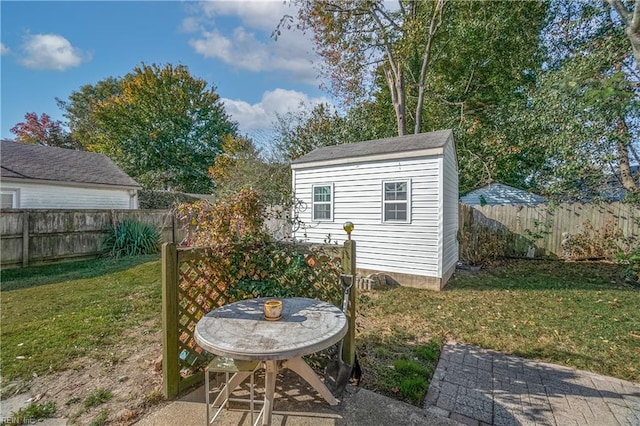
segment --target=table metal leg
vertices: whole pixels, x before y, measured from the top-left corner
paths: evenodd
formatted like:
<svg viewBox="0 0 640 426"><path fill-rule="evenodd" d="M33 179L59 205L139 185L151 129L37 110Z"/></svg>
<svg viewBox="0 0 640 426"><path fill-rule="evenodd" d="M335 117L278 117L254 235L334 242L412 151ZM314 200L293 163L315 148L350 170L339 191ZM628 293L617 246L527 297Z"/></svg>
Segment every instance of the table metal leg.
<svg viewBox="0 0 640 426"><path fill-rule="evenodd" d="M301 357L293 358L286 361L283 366L293 371L301 377L308 383L331 405L337 405L339 402L332 394L322 381L318 377L315 372L311 369Z"/></svg>
<svg viewBox="0 0 640 426"><path fill-rule="evenodd" d="M278 361L265 361L265 393L264 406L263 425L267 426L271 425L271 420L273 408L274 395L275 391L275 384L278 371Z"/></svg>
<svg viewBox="0 0 640 426"><path fill-rule="evenodd" d="M222 403L226 397L226 388L228 388L230 393L234 391L244 380L252 374L251 372L239 372L234 374L219 394L213 403L213 407L219 407Z"/></svg>

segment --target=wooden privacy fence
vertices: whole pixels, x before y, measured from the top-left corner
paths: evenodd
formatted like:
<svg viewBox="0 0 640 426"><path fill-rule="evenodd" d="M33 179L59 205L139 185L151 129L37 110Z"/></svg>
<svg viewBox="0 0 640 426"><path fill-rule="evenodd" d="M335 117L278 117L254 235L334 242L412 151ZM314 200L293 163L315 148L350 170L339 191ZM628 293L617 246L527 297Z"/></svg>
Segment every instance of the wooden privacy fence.
<svg viewBox="0 0 640 426"><path fill-rule="evenodd" d="M12 266L26 266L33 263L97 256L102 252L102 242L106 234L114 224L128 219L137 221L154 226L159 231L162 241L167 242L179 241L182 234L170 210L59 210L21 209L19 210L4 210L0 216L0 263L1 267Z"/></svg>
<svg viewBox="0 0 640 426"><path fill-rule="evenodd" d="M608 226L620 230L623 236L640 238L640 207L617 202L608 204L562 204L551 207L546 205L531 206L505 205L469 206L461 203L459 209L461 230L474 224L482 224L495 231L507 236L507 254L533 257L563 257L563 240L568 235L572 235L582 231L586 223L590 223L595 231Z"/></svg>
<svg viewBox="0 0 640 426"><path fill-rule="evenodd" d="M182 391L203 380L203 368L210 356L197 345L194 339L195 326L200 318L210 311L234 300L233 291L229 284L212 279L212 259L208 254L208 248L178 248L174 243L165 243L162 247L162 288L163 308L162 312L163 340L163 392L166 398L173 398ZM292 245L304 258L304 279L309 287L321 285L325 286L324 291L332 292L335 296L334 304L342 298L342 288L339 282L339 273L355 274L355 242L346 240L344 247L333 245L313 246ZM355 334L355 321L349 320L349 337ZM355 348L346 344L345 353L355 354ZM355 291L351 291L351 306L355 309ZM230 277L229 282L234 283L236 278ZM305 294L297 294L302 297L310 297ZM345 338L345 342L354 340Z"/></svg>

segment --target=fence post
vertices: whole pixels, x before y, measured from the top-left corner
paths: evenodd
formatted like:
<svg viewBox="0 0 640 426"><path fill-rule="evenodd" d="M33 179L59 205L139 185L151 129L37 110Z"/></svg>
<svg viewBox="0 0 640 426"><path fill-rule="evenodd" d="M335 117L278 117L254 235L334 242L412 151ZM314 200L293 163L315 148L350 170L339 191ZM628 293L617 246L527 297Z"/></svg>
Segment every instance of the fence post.
<svg viewBox="0 0 640 426"><path fill-rule="evenodd" d="M25 267L29 265L29 228L30 216L28 211L23 211L22 249L22 266Z"/></svg>
<svg viewBox="0 0 640 426"><path fill-rule="evenodd" d="M348 328L347 334L345 335L342 356L342 360L347 364L353 366L355 361L355 331L356 309L356 280L355 276L356 272L356 243L352 240L346 240L344 243L344 249L342 262L343 274L353 275L352 282L353 283L350 294L348 308L347 312Z"/></svg>
<svg viewBox="0 0 640 426"><path fill-rule="evenodd" d="M172 241L173 243L177 243L176 238L176 219L175 215L172 210L171 213L171 217L172 235Z"/></svg>
<svg viewBox="0 0 640 426"><path fill-rule="evenodd" d="M180 376L178 354L178 290L178 264L176 244L172 243L164 243L162 246L162 317L163 339L163 359L162 363L163 375L163 391L165 398L170 399L176 397L179 391L179 382Z"/></svg>

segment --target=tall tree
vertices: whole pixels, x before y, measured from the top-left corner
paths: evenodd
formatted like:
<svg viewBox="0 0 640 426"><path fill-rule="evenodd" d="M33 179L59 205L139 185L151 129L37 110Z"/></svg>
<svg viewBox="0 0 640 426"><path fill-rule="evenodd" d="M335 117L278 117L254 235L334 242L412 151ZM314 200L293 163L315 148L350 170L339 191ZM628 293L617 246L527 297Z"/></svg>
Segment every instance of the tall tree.
<svg viewBox="0 0 640 426"><path fill-rule="evenodd" d="M39 118L36 112L25 113L25 121L18 123L9 130L16 135L16 141L28 144L37 144L72 149L79 149L80 147L65 130L61 121L57 120L52 120L48 114L42 113Z"/></svg>
<svg viewBox="0 0 640 426"><path fill-rule="evenodd" d="M216 187L216 196L225 197L237 193L244 188L249 188L258 192L262 201L267 205L276 206L283 206L290 202L291 190L290 168L288 164L271 161L264 158L251 140L245 137L228 135L223 138L221 149L223 151L215 158L213 166L209 168L209 173Z"/></svg>
<svg viewBox="0 0 640 426"><path fill-rule="evenodd" d="M121 95L122 91L121 83L123 79L119 78L109 77L93 85L89 84L83 86L77 91L72 92L67 101L56 97L57 106L62 110L73 139L83 146L85 150L92 151L100 151L101 137L101 130L95 118L95 112L97 107L103 102L112 97Z"/></svg>
<svg viewBox="0 0 640 426"><path fill-rule="evenodd" d="M575 200L605 198L616 194L616 187L625 189L630 199L639 199L640 179L631 172L631 164L640 162L637 145L640 138L640 72L629 37L629 17L622 19L618 15L621 7L632 2L588 2L566 1L555 3L544 42L549 52L547 71L543 74L523 121L538 127L533 133L536 143L545 147L546 161L538 173L538 180L545 183L545 189L558 198ZM610 3L621 3L613 9Z"/></svg>
<svg viewBox="0 0 640 426"><path fill-rule="evenodd" d="M309 110L302 105L298 111L291 111L279 116L274 124L277 136L275 142L275 152L278 157L285 160L294 160L319 147L334 145L346 142L341 134L341 130L344 126L344 120L327 104L318 104Z"/></svg>
<svg viewBox="0 0 640 426"><path fill-rule="evenodd" d="M401 0L396 4L390 2L357 0L328 2L307 0L299 1L301 26L313 32L317 51L327 64L326 73L334 91L349 100L364 97L369 101L365 109L370 118L378 123L379 137L388 136L389 122L396 122L396 135L405 134L410 127L414 133L452 127L456 134L461 175L461 190L465 191L498 179L517 186L526 186L526 178L540 157L515 129L506 128L511 110L526 102L526 93L534 83L542 61L538 42L547 7L546 2L490 2L433 0L418 2Z"/></svg>
<svg viewBox="0 0 640 426"><path fill-rule="evenodd" d="M630 44L633 55L635 59L637 69L640 70L640 0L626 0L607 0L610 6L614 8L623 24L625 34Z"/></svg>
<svg viewBox="0 0 640 426"><path fill-rule="evenodd" d="M119 81L119 89L114 88L111 79L100 83L94 88L86 88L73 99L67 111L79 111L76 130L86 132L92 150L108 154L116 163L148 189L168 189L189 192L210 193L214 187L207 171L220 151L223 136L236 133L237 125L229 119L214 87L209 87L206 81L191 76L186 66L175 66L168 64L163 66L142 64Z"/></svg>
<svg viewBox="0 0 640 426"><path fill-rule="evenodd" d="M434 41L441 26L446 0L414 1L398 1L398 9L391 9L384 1L355 0L327 1L323 0L293 0L299 7L298 18L303 29L309 29L313 32L316 50L328 66L325 73L335 94L346 95L346 103L352 103L367 95L373 83L372 71L379 68L383 71L389 90L396 118L397 135L407 134L407 77L418 89L415 115L415 133L420 131L423 105L426 87L426 74L432 60ZM408 55L416 53L409 47L415 47L407 40L420 41L419 55L421 62L418 74L409 74L406 65ZM293 17L284 17L280 27L292 21Z"/></svg>
<svg viewBox="0 0 640 426"><path fill-rule="evenodd" d="M306 154L319 147L356 142L393 136L395 132L394 126L377 117L378 111L373 103L365 101L348 109L345 114L340 114L331 106L327 104L317 104L312 109L302 104L299 110L289 112L283 115L279 115L274 123L275 137L273 141L273 151L278 161L287 161L294 160Z"/></svg>

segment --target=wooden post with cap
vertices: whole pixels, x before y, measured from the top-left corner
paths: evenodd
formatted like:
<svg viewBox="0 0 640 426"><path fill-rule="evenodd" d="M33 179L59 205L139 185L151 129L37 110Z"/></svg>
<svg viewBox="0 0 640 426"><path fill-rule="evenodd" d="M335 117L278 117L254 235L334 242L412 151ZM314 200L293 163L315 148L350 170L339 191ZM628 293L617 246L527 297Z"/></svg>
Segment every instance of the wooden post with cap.
<svg viewBox="0 0 640 426"><path fill-rule="evenodd" d="M342 361L353 367L355 360L355 331L356 309L356 287L355 283L356 267L356 242L350 239L354 226L352 222L347 222L342 226L347 233L347 239L344 243L344 250L342 262L343 273L347 275L351 275L352 285L349 297L349 302L346 315L348 322L348 331L344 338L344 342L342 354Z"/></svg>

